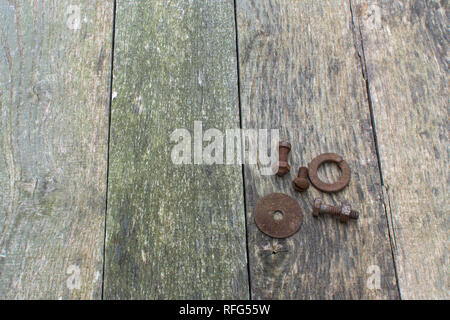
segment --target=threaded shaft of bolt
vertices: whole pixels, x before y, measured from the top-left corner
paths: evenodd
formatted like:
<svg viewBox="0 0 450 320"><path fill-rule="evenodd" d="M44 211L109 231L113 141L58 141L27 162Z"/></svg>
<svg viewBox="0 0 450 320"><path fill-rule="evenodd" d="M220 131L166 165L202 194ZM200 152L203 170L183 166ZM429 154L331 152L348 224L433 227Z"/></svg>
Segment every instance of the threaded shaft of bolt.
<svg viewBox="0 0 450 320"><path fill-rule="evenodd" d="M298 176L299 178L303 178L307 179L308 177L308 169L305 167L300 167L298 172Z"/></svg>
<svg viewBox="0 0 450 320"><path fill-rule="evenodd" d="M279 160L282 161L287 161L288 155L291 149L291 148L285 145L279 145Z"/></svg>
<svg viewBox="0 0 450 320"><path fill-rule="evenodd" d="M358 219L359 217L359 212L355 210L351 210L350 214L350 218L353 219Z"/></svg>
<svg viewBox="0 0 450 320"><path fill-rule="evenodd" d="M328 205L322 205L321 208L320 212L330 214L335 216L339 216L341 212L341 208L339 207L332 206Z"/></svg>

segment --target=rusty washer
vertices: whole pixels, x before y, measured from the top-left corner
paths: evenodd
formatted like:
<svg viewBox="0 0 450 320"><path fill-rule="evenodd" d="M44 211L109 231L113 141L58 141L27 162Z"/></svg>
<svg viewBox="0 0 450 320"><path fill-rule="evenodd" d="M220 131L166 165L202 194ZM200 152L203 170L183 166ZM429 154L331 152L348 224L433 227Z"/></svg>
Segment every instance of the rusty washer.
<svg viewBox="0 0 450 320"><path fill-rule="evenodd" d="M267 235L274 238L286 238L296 233L302 224L303 216L302 210L298 202L293 198L287 195L279 193L272 193L260 199L256 206L254 214L255 223L260 230ZM277 219L277 211L280 215Z"/></svg>
<svg viewBox="0 0 450 320"><path fill-rule="evenodd" d="M339 155L334 153L325 153L320 155L313 159L309 165L308 173L311 183L318 189L324 192L332 193L340 191L346 187L349 183L351 174L350 168L346 161ZM325 162L331 162L336 163L339 167L341 171L341 177L337 182L333 183L326 183L320 180L317 173L318 168Z"/></svg>

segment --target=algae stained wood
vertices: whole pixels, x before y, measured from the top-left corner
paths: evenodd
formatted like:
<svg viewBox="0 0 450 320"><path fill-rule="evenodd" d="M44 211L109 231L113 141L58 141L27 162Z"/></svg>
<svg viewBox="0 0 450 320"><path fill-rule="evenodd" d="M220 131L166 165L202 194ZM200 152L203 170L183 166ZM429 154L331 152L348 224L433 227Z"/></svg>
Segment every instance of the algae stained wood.
<svg viewBox="0 0 450 320"><path fill-rule="evenodd" d="M194 156L188 156L185 164L179 165L173 162L172 149L184 140L171 135L177 129L186 129L192 140L184 136L189 147L194 153L194 121L201 121L204 130L216 128L223 132L228 128L239 128L239 119L233 1L228 1L117 1L117 8L112 111L107 227L105 283L105 299L234 298L249 298L245 238L245 221L242 172L240 165L193 165ZM197 137L195 143L201 147L202 143ZM218 147L216 154L221 155Z"/></svg>
<svg viewBox="0 0 450 320"><path fill-rule="evenodd" d="M10 1L0 0L0 11L0 140L0 299L85 299L101 297L106 183L107 135L113 1L84 1L72 6L66 1Z"/></svg>
<svg viewBox="0 0 450 320"><path fill-rule="evenodd" d="M382 201L382 191L369 109L359 57L356 48L350 9L348 2L326 1L237 1L241 105L243 128L279 128L282 140L289 140L293 147L290 155L291 173L282 178L275 176L262 176L257 165L245 165L245 179L252 297L258 299L379 299L398 298L398 293L391 251L387 222ZM271 239L260 232L254 223L253 212L258 199L272 192L284 192L299 200L304 212L304 220L300 231L290 238L281 240ZM336 152L346 159L352 170L351 184L339 194L328 195L311 188L301 195L292 190L291 183L299 166L307 165L315 156L326 152ZM362 213L358 222L350 221L348 225L341 224L333 217L325 216L315 219L311 214L314 197L321 197L326 203L337 204L343 199L349 202ZM319 173L323 180L336 180L339 173L335 167L326 165Z"/></svg>
<svg viewBox="0 0 450 320"><path fill-rule="evenodd" d="M395 255L401 296L406 299L449 299L449 255L448 251L449 219L448 191L449 181L448 163L449 157L448 23L448 3L444 1L352 1L355 21L360 33L377 134L385 192L386 211L391 221Z"/></svg>

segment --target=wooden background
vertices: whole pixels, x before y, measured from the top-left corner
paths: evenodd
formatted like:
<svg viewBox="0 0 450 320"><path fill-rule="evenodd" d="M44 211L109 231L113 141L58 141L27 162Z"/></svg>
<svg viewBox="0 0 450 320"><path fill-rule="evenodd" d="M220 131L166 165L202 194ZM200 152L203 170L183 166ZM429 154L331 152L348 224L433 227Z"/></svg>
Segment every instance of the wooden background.
<svg viewBox="0 0 450 320"><path fill-rule="evenodd" d="M448 5L446 1L371 0L327 1L154 1L136 0L58 1L0 0L0 175L0 299L449 299L448 255L449 112L448 103ZM201 121L204 129L280 129L281 139L291 141L291 173L282 178L260 175L260 165L176 165L171 161L172 131L182 128L193 134L195 121ZM253 222L253 212L258 199L272 192L283 192L297 198L305 213L301 230L289 239L276 240L261 234ZM290 187L297 170L322 152L339 152L352 168L352 183L340 193L329 195L312 188L300 195ZM332 217L312 218L310 205L317 196L334 205L346 200L362 213L358 221L343 225ZM323 179L336 180L340 172L333 166L325 165L319 173Z"/></svg>

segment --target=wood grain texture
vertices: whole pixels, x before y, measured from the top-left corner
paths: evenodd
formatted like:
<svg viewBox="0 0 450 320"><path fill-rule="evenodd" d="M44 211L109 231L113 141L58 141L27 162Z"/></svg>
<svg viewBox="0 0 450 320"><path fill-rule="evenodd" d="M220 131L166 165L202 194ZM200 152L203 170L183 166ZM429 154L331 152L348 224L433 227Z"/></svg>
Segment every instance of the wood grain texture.
<svg viewBox="0 0 450 320"><path fill-rule="evenodd" d="M379 171L372 132L370 114L360 62L355 45L350 8L346 1L237 1L240 77L243 126L247 128L279 128L282 139L290 141L293 148L290 155L291 173L282 178L261 175L257 166L245 165L245 179L252 297L258 299L397 299L398 295L386 218L383 205ZM300 231L288 239L274 240L261 233L254 224L253 212L259 198L272 192L284 192L298 199L304 211L304 220ZM350 187L335 195L327 195L311 187L305 194L297 194L290 185L299 166L306 165L316 156L326 152L340 153L352 168ZM331 204L346 200L362 213L360 219L343 226L334 217L324 216L316 219L311 216L313 200L316 196ZM332 181L337 178L338 170L332 165L324 167L320 174L323 179ZM376 270L380 270L380 287L373 281Z"/></svg>
<svg viewBox="0 0 450 320"><path fill-rule="evenodd" d="M448 1L352 1L355 21L360 33L362 55L365 60L366 70L377 133L382 172L384 180L386 210L391 220L395 256L402 299L449 299L449 220L448 189L450 178L448 170L449 147L448 32Z"/></svg>
<svg viewBox="0 0 450 320"><path fill-rule="evenodd" d="M171 159L172 148L176 145L170 138L175 129L188 129L193 136L194 121L202 121L204 131L214 127L224 132L226 128L239 128L238 99L233 1L118 1L116 23L116 48L115 52L112 113L108 202L105 283L105 299L162 299L249 298L247 270L242 170L240 165L175 165Z"/></svg>
<svg viewBox="0 0 450 320"><path fill-rule="evenodd" d="M81 19L76 21L76 8L70 9L68 1L0 1L0 122L0 222L0 299L59 299L100 298L105 211L108 103L113 5L111 1L76 1ZM68 28L79 21L80 29Z"/></svg>

